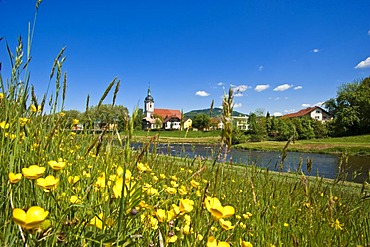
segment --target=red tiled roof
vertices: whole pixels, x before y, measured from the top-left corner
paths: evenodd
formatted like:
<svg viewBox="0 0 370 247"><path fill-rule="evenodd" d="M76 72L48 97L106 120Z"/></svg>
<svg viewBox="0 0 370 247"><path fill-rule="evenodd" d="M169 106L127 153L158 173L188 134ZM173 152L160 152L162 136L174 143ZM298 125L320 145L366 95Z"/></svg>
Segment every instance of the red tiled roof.
<svg viewBox="0 0 370 247"><path fill-rule="evenodd" d="M170 116L175 116L179 118L181 121L181 112L178 110L167 109L163 109L155 108L154 111L154 115L158 115L162 117L164 119Z"/></svg>
<svg viewBox="0 0 370 247"><path fill-rule="evenodd" d="M317 108L318 108L324 111L325 112L323 109L317 106L313 106L315 107L309 107L305 109L303 109L297 112L288 114L281 116L284 118L289 118L302 117L307 115L313 111Z"/></svg>

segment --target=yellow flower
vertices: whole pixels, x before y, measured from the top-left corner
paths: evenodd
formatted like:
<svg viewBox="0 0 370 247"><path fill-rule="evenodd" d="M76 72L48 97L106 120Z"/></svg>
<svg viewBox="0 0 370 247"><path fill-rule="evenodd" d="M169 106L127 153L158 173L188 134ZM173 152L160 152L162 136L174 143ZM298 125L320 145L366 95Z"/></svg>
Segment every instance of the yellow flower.
<svg viewBox="0 0 370 247"><path fill-rule="evenodd" d="M0 93L0 100L4 98L4 93Z"/></svg>
<svg viewBox="0 0 370 247"><path fill-rule="evenodd" d="M49 213L49 212L38 206L33 206L27 210L27 212L21 209L17 208L13 209L13 211L12 216L15 223L19 225L23 228L28 230L31 229L36 228L45 220Z"/></svg>
<svg viewBox="0 0 370 247"><path fill-rule="evenodd" d="M343 230L343 228L344 224L342 223L340 223L340 222L337 218L334 223L333 221L331 224L331 227L335 229L336 230Z"/></svg>
<svg viewBox="0 0 370 247"><path fill-rule="evenodd" d="M250 242L246 241L243 241L241 238L240 241L240 246L243 247L253 247L253 246Z"/></svg>
<svg viewBox="0 0 370 247"><path fill-rule="evenodd" d="M31 105L30 108L31 112L37 113L35 112L41 112L41 106L38 106L37 109L35 105Z"/></svg>
<svg viewBox="0 0 370 247"><path fill-rule="evenodd" d="M48 162L48 165L54 170L59 170L63 169L66 165L66 162L61 159L58 159L58 161L52 160Z"/></svg>
<svg viewBox="0 0 370 247"><path fill-rule="evenodd" d="M202 241L203 239L203 235L199 234L197 234L196 238L198 241Z"/></svg>
<svg viewBox="0 0 370 247"><path fill-rule="evenodd" d="M59 179L54 177L53 175L50 175L45 178L41 178L37 179L36 183L37 185L45 190L51 190L56 188L59 182Z"/></svg>
<svg viewBox="0 0 370 247"><path fill-rule="evenodd" d="M181 213L188 213L192 211L193 210L194 202L193 200L187 199L180 199L179 204L179 208Z"/></svg>
<svg viewBox="0 0 370 247"><path fill-rule="evenodd" d="M16 174L12 172L11 171L8 175L10 183L14 184L20 181L22 177L22 173L18 173Z"/></svg>
<svg viewBox="0 0 370 247"><path fill-rule="evenodd" d="M230 244L226 242L223 241L219 241L217 244L217 239L215 237L211 236L209 236L207 242L206 247L230 247Z"/></svg>
<svg viewBox="0 0 370 247"><path fill-rule="evenodd" d="M73 204L81 204L82 203L81 198L80 200L77 196L73 195L70 197L70 202Z"/></svg>
<svg viewBox="0 0 370 247"><path fill-rule="evenodd" d="M159 222L164 222L166 218L166 211L162 209L158 209L156 212L156 216Z"/></svg>
<svg viewBox="0 0 370 247"><path fill-rule="evenodd" d="M209 247L217 247L217 239L215 237L211 236L209 237L208 237L206 246Z"/></svg>
<svg viewBox="0 0 370 247"><path fill-rule="evenodd" d="M58 114L62 117L63 117L67 114L65 112L61 112Z"/></svg>
<svg viewBox="0 0 370 247"><path fill-rule="evenodd" d="M79 120L77 119L73 119L73 125L75 125L79 124Z"/></svg>
<svg viewBox="0 0 370 247"><path fill-rule="evenodd" d="M21 126L25 126L26 124L30 122L30 119L21 117L19 120L20 120L20 124Z"/></svg>
<svg viewBox="0 0 370 247"><path fill-rule="evenodd" d="M3 129L8 129L9 128L9 124L7 123L5 122L7 121L3 121L0 123L0 127Z"/></svg>
<svg viewBox="0 0 370 247"><path fill-rule="evenodd" d="M190 226L190 224L189 226L188 224L184 226L183 228L183 232L186 236L187 235L191 234L193 230Z"/></svg>
<svg viewBox="0 0 370 247"><path fill-rule="evenodd" d="M172 180L170 183L172 187L178 187L179 185L176 181Z"/></svg>
<svg viewBox="0 0 370 247"><path fill-rule="evenodd" d="M289 227L289 224L288 223L284 223L284 227Z"/></svg>
<svg viewBox="0 0 370 247"><path fill-rule="evenodd" d="M172 236L168 238L168 243L173 243L177 241L178 237L175 235Z"/></svg>
<svg viewBox="0 0 370 247"><path fill-rule="evenodd" d="M69 176L68 178L68 182L73 185L77 183L80 179L80 176Z"/></svg>
<svg viewBox="0 0 370 247"><path fill-rule="evenodd" d="M41 167L37 165L32 165L27 168L22 168L22 172L25 178L33 180L38 178L43 175L46 169L45 167Z"/></svg>
<svg viewBox="0 0 370 247"><path fill-rule="evenodd" d="M188 192L185 186L181 185L183 186L179 186L181 187L178 189L179 194L182 196L186 195Z"/></svg>
<svg viewBox="0 0 370 247"><path fill-rule="evenodd" d="M235 210L234 207L230 206L222 206L222 205L218 198L214 197L207 197L204 202L207 209L212 215L212 216L218 220L218 219L231 217L232 216L235 214Z"/></svg>
<svg viewBox="0 0 370 247"><path fill-rule="evenodd" d="M190 183L192 187L197 188L200 184L201 183L194 181L196 180L191 180Z"/></svg>
<svg viewBox="0 0 370 247"><path fill-rule="evenodd" d="M146 192L146 194L150 196L154 195L158 195L158 190L154 188L149 188Z"/></svg>
<svg viewBox="0 0 370 247"><path fill-rule="evenodd" d="M103 172L97 179L96 183L95 184L96 187L99 188L105 188L106 184L105 181L106 183L105 178L105 173Z"/></svg>
<svg viewBox="0 0 370 247"><path fill-rule="evenodd" d="M252 215L250 212L246 212L248 213L243 214L243 216L245 219L249 219Z"/></svg>
<svg viewBox="0 0 370 247"><path fill-rule="evenodd" d="M144 163L139 162L137 165L138 170L143 172L147 171L150 172L151 170L151 169L147 163L143 164Z"/></svg>
<svg viewBox="0 0 370 247"><path fill-rule="evenodd" d="M165 174L160 174L160 179L165 179L166 178Z"/></svg>
<svg viewBox="0 0 370 247"><path fill-rule="evenodd" d="M173 195L177 193L177 189L172 187L169 187L165 188L165 191L170 194Z"/></svg>
<svg viewBox="0 0 370 247"><path fill-rule="evenodd" d="M113 224L114 223L112 219L105 218L104 214L102 213L101 212L98 216L94 216L90 221L89 225L91 226L95 226L101 230L106 228L107 227L111 227ZM103 227L103 222L105 222L105 224Z"/></svg>
<svg viewBox="0 0 370 247"><path fill-rule="evenodd" d="M234 228L235 227L231 225L233 224L229 221L227 220L225 220L221 218L220 220L219 218L219 223L221 227L225 230L230 230Z"/></svg>

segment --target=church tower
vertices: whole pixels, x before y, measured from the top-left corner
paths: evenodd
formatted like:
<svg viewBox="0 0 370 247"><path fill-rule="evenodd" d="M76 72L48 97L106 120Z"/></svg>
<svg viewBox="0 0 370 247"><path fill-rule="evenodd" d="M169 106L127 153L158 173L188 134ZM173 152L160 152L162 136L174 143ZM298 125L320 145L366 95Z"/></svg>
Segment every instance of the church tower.
<svg viewBox="0 0 370 247"><path fill-rule="evenodd" d="M147 96L144 101L145 108L145 112L144 112L146 117L149 118L151 118L154 113L154 100L152 96L151 95L150 87L149 86Z"/></svg>

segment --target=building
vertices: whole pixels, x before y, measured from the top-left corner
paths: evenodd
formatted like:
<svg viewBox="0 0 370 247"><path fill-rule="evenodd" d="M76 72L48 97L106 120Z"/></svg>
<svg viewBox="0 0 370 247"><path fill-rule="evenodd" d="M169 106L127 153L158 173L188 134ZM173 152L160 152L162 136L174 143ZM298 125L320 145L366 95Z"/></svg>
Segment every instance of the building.
<svg viewBox="0 0 370 247"><path fill-rule="evenodd" d="M150 88L149 87L147 95L144 101L144 113L145 117L142 120L142 129L163 129L170 130L175 129L179 130L181 127L181 120L182 116L180 110L166 109L159 109L161 108L156 109L154 106L154 99L151 95Z"/></svg>
<svg viewBox="0 0 370 247"><path fill-rule="evenodd" d="M332 118L332 116L326 111L320 107L319 106L315 106L313 107L309 107L305 109L303 109L297 112L288 114L282 116L282 118L288 118L305 117L307 116L317 120L321 122L325 122L331 120Z"/></svg>

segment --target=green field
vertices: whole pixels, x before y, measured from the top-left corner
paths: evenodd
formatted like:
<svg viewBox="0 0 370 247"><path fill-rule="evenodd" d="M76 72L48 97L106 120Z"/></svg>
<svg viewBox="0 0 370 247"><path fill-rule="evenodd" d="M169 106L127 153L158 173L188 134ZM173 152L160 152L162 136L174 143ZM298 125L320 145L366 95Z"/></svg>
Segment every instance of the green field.
<svg viewBox="0 0 370 247"><path fill-rule="evenodd" d="M361 136L345 137L327 138L323 139L301 140L295 141L290 143L287 150L290 151L304 152L325 153L340 154L344 152L350 155L370 155L370 135L363 135ZM239 144L234 146L234 148L248 149L257 150L268 150L281 151L286 144L286 142L266 141L261 142L251 142Z"/></svg>

